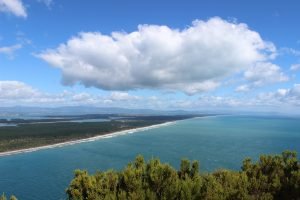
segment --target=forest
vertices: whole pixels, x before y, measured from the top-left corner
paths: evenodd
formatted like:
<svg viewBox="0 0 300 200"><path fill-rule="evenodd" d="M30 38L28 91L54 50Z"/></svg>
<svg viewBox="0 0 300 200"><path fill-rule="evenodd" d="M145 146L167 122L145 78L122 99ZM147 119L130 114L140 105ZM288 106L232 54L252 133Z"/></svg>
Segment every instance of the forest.
<svg viewBox="0 0 300 200"><path fill-rule="evenodd" d="M158 159L151 159L147 163L141 155L137 156L135 160L127 165L122 171L109 170L107 171L98 171L93 175L89 175L87 171L75 170L75 176L66 191L69 200L120 200L124 199L135 200L194 200L198 199L213 200L237 200L241 199L248 200L300 200L300 164L297 158L296 152L289 151L285 151L278 155L262 155L255 163L248 157L243 162L240 171L235 171L222 169L209 173L201 172L199 162L185 159L181 160L180 168L178 171L167 163L163 163Z"/></svg>

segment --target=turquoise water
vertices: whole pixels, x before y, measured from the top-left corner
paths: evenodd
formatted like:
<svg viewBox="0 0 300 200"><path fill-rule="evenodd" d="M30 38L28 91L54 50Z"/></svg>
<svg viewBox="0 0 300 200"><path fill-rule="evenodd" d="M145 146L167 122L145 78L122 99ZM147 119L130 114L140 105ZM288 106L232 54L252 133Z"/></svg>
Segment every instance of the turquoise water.
<svg viewBox="0 0 300 200"><path fill-rule="evenodd" d="M194 160L195 159L200 161L200 170L205 171L209 171L220 168L239 169L243 158L248 157L257 158L259 154L268 153L279 153L286 149L300 151L300 118L268 117L224 116L222 117L216 117L192 119L178 122L176 124L159 128L111 138L59 148L43 150L35 152L2 157L0 157L0 192L3 191L8 194L15 194L19 199L32 200L38 200L43 199L52 200L65 199L64 191L72 178L74 169L86 169L93 173L96 169L105 170L111 168L120 169L138 154L142 154L148 159L152 157L158 157L164 162L168 162L178 168L180 159L184 157Z"/></svg>

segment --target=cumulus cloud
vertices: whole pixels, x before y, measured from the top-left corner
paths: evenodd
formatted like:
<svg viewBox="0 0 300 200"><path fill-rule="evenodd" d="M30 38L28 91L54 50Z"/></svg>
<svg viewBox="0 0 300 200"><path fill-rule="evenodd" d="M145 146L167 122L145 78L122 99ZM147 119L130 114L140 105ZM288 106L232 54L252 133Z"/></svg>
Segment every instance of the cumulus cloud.
<svg viewBox="0 0 300 200"><path fill-rule="evenodd" d="M276 65L269 62L260 62L246 70L244 73L244 78L249 82L248 84L244 84L236 88L236 91L240 92L244 92L248 91L253 88L260 87L269 84L273 83L284 82L289 80L289 77L283 73L280 67Z"/></svg>
<svg viewBox="0 0 300 200"><path fill-rule="evenodd" d="M90 94L86 93L81 93L73 95L72 100L79 102L86 102L90 100L92 99L90 98L92 98Z"/></svg>
<svg viewBox="0 0 300 200"><path fill-rule="evenodd" d="M134 95L132 95L128 94L130 93L124 92L112 92L109 99L113 100L122 101L137 100L142 98Z"/></svg>
<svg viewBox="0 0 300 200"><path fill-rule="evenodd" d="M254 85L259 86L263 85L264 84L278 82L283 82L288 80L289 78L281 71L280 67L274 64L270 63L258 63L258 64L252 67L245 72L244 75L247 80L252 81Z"/></svg>
<svg viewBox="0 0 300 200"><path fill-rule="evenodd" d="M80 93L65 91L58 93L46 93L34 88L31 86L22 82L16 81L0 81L0 106L15 105L27 105L34 106L38 105L43 106L71 106L88 105L102 107L114 107L137 108L166 109L186 109L195 111L198 110L212 110L216 111L225 110L231 111L236 110L267 111L274 111L274 107L278 111L292 112L296 112L300 110L300 84L294 84L291 88L279 89L273 92L267 92L261 93L255 96L248 97L244 95L240 96L227 96L202 95L198 98L170 98L167 96L162 95L158 96L143 96L143 97L130 94L126 92L113 92L103 95L92 94L84 92Z"/></svg>
<svg viewBox="0 0 300 200"><path fill-rule="evenodd" d="M26 18L27 16L26 10L21 0L0 0L0 12L12 13L13 14L16 16Z"/></svg>
<svg viewBox="0 0 300 200"><path fill-rule="evenodd" d="M279 106L298 106L296 107L300 106L300 84L294 84L291 88L283 89L278 89L277 91L273 92L262 93L258 95L257 99L262 102L266 102L264 103L268 105Z"/></svg>
<svg viewBox="0 0 300 200"><path fill-rule="evenodd" d="M69 85L80 83L87 87L91 86L106 90L115 90L124 91L144 88L174 90L179 90L189 94L195 94L200 92L213 90L220 85L223 79L248 68L259 62L264 62L275 57L276 49L272 43L264 41L257 32L250 30L246 24L231 22L215 17L207 21L195 20L190 27L180 30L171 28L167 26L149 25L139 25L138 30L130 33L120 32L114 32L109 35L105 35L98 32L83 32L60 45L55 49L49 49L37 55L53 66L58 68L62 71L63 83Z"/></svg>
<svg viewBox="0 0 300 200"><path fill-rule="evenodd" d="M213 104L223 107L225 106L238 107L245 109L252 107L254 111L258 109L265 109L272 108L271 111L279 112L277 111L285 112L290 108L289 112L293 112L293 108L295 108L294 112L295 111L299 111L300 105L300 84L295 84L288 88L281 88L274 91L268 92L263 92L255 96L247 97L248 96L236 97L229 96L227 97L207 97L208 100L204 101L200 97L201 103L206 102L206 106L213 105L209 102L216 102ZM273 109L276 108L276 110Z"/></svg>
<svg viewBox="0 0 300 200"><path fill-rule="evenodd" d="M252 112L259 111L283 112L290 113L299 113L300 109L300 84L294 84L291 88L281 89L277 89L276 91L268 92L263 92L257 95L253 96L244 96L246 95L238 96L233 96L201 95L198 99L194 100L189 99L181 100L174 100L170 101L168 105L174 108L178 109L178 108L194 110L211 110L215 111L222 110L233 111L237 110L252 111Z"/></svg>
<svg viewBox="0 0 300 200"><path fill-rule="evenodd" d="M283 98L285 102L287 102L292 105L300 106L300 84L294 84L294 86L292 88L288 89L287 88L282 96L285 97Z"/></svg>
<svg viewBox="0 0 300 200"><path fill-rule="evenodd" d="M9 58L13 58L14 56L14 52L19 49L23 47L22 46L21 44L15 44L17 45L7 46L0 47L0 54L4 54L8 56Z"/></svg>
<svg viewBox="0 0 300 200"><path fill-rule="evenodd" d="M22 98L26 98L30 97L35 96L39 93L38 92L30 86L18 81L0 81L0 99L7 99Z"/></svg>
<svg viewBox="0 0 300 200"><path fill-rule="evenodd" d="M41 105L45 104L46 106L53 105L84 105L107 106L105 105L122 106L129 105L128 102L131 101L132 106L141 100L142 100L142 97L137 96L124 92L112 92L107 95L98 95L86 93L84 92L80 93L76 93L68 91L64 91L60 93L53 94L40 91L25 83L18 81L0 81L0 105Z"/></svg>

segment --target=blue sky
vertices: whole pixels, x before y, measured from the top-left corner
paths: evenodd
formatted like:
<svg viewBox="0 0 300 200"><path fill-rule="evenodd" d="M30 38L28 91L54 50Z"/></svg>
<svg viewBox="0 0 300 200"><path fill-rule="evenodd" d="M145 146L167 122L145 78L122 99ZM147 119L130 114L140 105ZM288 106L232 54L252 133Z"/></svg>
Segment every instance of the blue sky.
<svg viewBox="0 0 300 200"><path fill-rule="evenodd" d="M26 105L36 106L89 105L103 107L117 106L121 107L165 109L230 110L271 111L299 112L300 100L300 29L298 25L300 17L300 3L295 0L285 1L195 1L155 1L99 1L95 0L83 1L31 0L0 0L0 106Z"/></svg>

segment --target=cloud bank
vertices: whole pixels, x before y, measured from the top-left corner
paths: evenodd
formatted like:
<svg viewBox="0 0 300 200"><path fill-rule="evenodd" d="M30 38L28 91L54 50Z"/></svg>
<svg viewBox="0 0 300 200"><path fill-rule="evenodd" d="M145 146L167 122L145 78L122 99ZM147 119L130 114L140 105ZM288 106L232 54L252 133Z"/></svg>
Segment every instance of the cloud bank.
<svg viewBox="0 0 300 200"><path fill-rule="evenodd" d="M98 95L81 92L82 93L76 93L68 91L64 91L60 93L46 93L39 90L25 83L18 81L0 81L0 106L23 105L44 105L48 106L75 105L82 105L105 106L115 105L124 106L137 106L137 103L142 101L143 97L132 95L126 92L112 92L107 95ZM141 105L141 103L138 104Z"/></svg>
<svg viewBox="0 0 300 200"><path fill-rule="evenodd" d="M257 32L250 30L246 24L230 22L217 17L205 21L199 20L193 21L192 25L182 30L170 28L166 26L150 25L139 25L137 30L131 33L119 32L114 32L109 35L105 35L98 32L83 32L60 45L55 49L49 49L37 55L53 66L58 68L62 71L63 83L68 86L79 83L89 87L95 87L106 90L117 90L122 91L140 89L158 89L182 91L190 95L215 89L222 84L222 80L248 69L259 63L267 62L275 56L277 50L272 43L264 41Z"/></svg>
<svg viewBox="0 0 300 200"><path fill-rule="evenodd" d="M21 17L26 18L27 16L26 10L21 0L0 0L0 12L4 12L13 14L18 17Z"/></svg>
<svg viewBox="0 0 300 200"><path fill-rule="evenodd" d="M11 99L26 98L35 96L39 93L37 91L30 86L22 82L16 81L0 81L0 99Z"/></svg>
<svg viewBox="0 0 300 200"><path fill-rule="evenodd" d="M114 107L134 108L167 109L183 109L197 111L210 110L221 110L225 109L234 110L243 110L256 111L259 107L259 111L274 111L275 107L277 112L299 112L300 108L300 84L294 84L291 88L279 89L272 92L264 92L252 97L244 96L240 97L216 95L201 95L195 99L188 98L180 99L171 99L163 95L157 96L138 96L130 94L126 92L112 92L100 95L83 92L77 93L69 91L65 91L58 93L45 93L25 83L17 81L0 81L0 106L7 106L21 105L30 106L83 106Z"/></svg>

